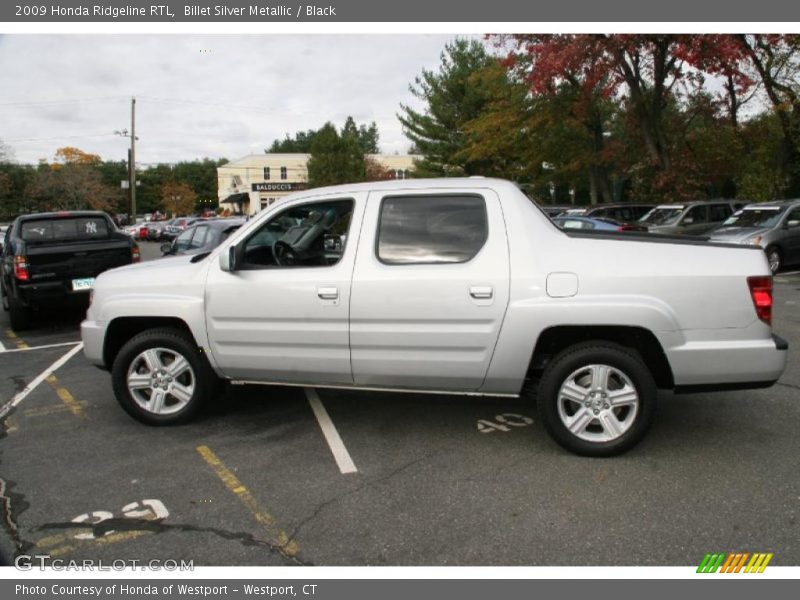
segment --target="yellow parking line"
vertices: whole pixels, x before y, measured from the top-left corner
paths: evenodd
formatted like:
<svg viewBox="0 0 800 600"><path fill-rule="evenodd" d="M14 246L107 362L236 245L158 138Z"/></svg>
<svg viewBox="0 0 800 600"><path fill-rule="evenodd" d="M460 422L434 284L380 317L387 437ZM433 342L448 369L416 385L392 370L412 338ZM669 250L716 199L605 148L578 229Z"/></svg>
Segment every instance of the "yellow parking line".
<svg viewBox="0 0 800 600"><path fill-rule="evenodd" d="M44 416L70 411L70 407L62 403L63 404L51 405L23 410L23 415L27 417L33 417ZM83 408L87 407L87 403L82 401L76 401L77 405Z"/></svg>
<svg viewBox="0 0 800 600"><path fill-rule="evenodd" d="M6 329L5 332L6 336L14 342L18 349L26 349L29 347L28 344L18 337L14 331L10 329Z"/></svg>
<svg viewBox="0 0 800 600"><path fill-rule="evenodd" d="M47 551L47 554L53 557L62 556L75 551L77 545L91 545L99 547L137 539L137 538L154 533L153 531L139 530L106 534L108 535L92 539L84 540L74 539L75 532L68 534L58 534L42 538L35 543L36 547L43 549L52 546L57 546Z"/></svg>
<svg viewBox="0 0 800 600"><path fill-rule="evenodd" d="M295 557L299 550L297 543L288 539L288 535L279 528L274 517L260 507L257 501L243 483L224 464L208 446L202 445L195 448L203 459L212 469L228 490L235 494L239 499L252 514L257 522L265 527L266 531L272 542L276 544L280 552L288 557Z"/></svg>
<svg viewBox="0 0 800 600"><path fill-rule="evenodd" d="M85 418L86 416L83 410L84 403L77 402L69 391L65 388L59 385L59 380L54 374L50 374L46 379L47 383L52 387L60 399L71 413L77 417L81 418Z"/></svg>

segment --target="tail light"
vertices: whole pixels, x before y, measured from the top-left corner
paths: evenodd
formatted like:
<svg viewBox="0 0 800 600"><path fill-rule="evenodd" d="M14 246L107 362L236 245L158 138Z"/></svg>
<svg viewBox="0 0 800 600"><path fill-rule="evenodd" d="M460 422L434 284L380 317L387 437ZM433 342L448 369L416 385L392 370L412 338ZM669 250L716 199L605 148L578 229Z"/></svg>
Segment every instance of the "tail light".
<svg viewBox="0 0 800 600"><path fill-rule="evenodd" d="M140 250L137 244L133 244L131 251L132 263L136 263L140 262L141 258L140 254Z"/></svg>
<svg viewBox="0 0 800 600"><path fill-rule="evenodd" d="M28 267L27 258L21 255L16 255L14 258L14 276L19 280L24 281L28 281L30 278Z"/></svg>
<svg viewBox="0 0 800 600"><path fill-rule="evenodd" d="M750 276L747 280L751 296L758 318L768 325L771 325L773 298L773 278L770 276Z"/></svg>

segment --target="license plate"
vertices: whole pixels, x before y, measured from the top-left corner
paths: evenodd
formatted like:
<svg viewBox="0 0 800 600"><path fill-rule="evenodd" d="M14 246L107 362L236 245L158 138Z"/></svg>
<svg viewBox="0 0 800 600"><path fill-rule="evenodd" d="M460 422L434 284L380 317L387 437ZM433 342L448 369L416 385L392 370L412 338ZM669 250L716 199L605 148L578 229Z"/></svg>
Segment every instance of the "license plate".
<svg viewBox="0 0 800 600"><path fill-rule="evenodd" d="M96 278L81 278L79 279L72 279L72 287L73 291L88 290L92 288Z"/></svg>

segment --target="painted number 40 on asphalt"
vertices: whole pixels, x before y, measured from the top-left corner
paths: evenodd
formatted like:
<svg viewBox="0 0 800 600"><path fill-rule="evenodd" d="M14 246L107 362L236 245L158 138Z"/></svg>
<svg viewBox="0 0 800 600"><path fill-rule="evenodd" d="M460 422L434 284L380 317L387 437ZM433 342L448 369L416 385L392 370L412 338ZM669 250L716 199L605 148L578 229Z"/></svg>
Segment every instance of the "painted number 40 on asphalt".
<svg viewBox="0 0 800 600"><path fill-rule="evenodd" d="M494 421L482 419L477 421L477 430L481 433L491 433L496 431L509 432L513 428L525 427L533 424L533 419L527 416L513 413L503 413L495 416Z"/></svg>

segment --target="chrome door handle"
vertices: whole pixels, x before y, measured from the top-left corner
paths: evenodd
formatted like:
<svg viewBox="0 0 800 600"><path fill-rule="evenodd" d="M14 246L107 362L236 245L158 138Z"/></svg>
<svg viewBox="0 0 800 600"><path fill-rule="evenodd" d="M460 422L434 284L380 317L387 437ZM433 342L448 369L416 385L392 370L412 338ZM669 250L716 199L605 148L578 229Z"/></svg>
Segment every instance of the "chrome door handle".
<svg viewBox="0 0 800 600"><path fill-rule="evenodd" d="M334 287L321 287L317 289L317 294L320 299L327 300L336 300L339 294L338 292L338 288Z"/></svg>
<svg viewBox="0 0 800 600"><path fill-rule="evenodd" d="M470 296L474 299L491 299L493 296L493 288L489 286L474 286L470 288Z"/></svg>

